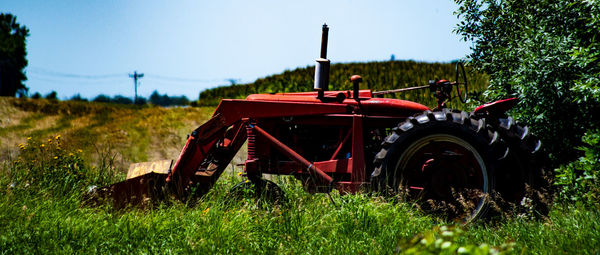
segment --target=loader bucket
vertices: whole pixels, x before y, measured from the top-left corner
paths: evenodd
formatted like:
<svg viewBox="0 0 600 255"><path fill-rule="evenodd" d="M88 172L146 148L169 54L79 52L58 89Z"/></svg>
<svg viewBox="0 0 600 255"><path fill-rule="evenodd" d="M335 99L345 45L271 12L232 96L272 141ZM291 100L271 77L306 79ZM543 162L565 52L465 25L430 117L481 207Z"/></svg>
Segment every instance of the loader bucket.
<svg viewBox="0 0 600 255"><path fill-rule="evenodd" d="M149 162L135 163L130 165L127 175L127 179L131 179L140 176L150 173L167 174L172 166L172 160L161 160L157 161Z"/></svg>
<svg viewBox="0 0 600 255"><path fill-rule="evenodd" d="M127 180L104 187L91 189L87 195L86 204L97 205L106 202L112 202L113 206L118 209L123 208L129 205L136 206L140 206L144 208L149 206L153 203L164 198L166 183L165 181L172 164L172 160L160 160L160 161L136 163L130 165L127 175Z"/></svg>

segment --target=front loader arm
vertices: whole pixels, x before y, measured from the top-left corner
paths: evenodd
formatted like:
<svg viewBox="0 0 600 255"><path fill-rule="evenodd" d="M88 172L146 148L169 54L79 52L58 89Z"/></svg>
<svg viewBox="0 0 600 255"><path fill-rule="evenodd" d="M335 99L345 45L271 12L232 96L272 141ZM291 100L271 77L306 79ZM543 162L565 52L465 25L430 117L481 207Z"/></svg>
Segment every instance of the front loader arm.
<svg viewBox="0 0 600 255"><path fill-rule="evenodd" d="M189 137L178 159L165 180L179 198L188 194L189 189L197 184L197 192L203 194L211 188L231 161L246 140L245 121L238 121L232 125L224 126L223 119L220 114L216 114L209 121L195 130Z"/></svg>

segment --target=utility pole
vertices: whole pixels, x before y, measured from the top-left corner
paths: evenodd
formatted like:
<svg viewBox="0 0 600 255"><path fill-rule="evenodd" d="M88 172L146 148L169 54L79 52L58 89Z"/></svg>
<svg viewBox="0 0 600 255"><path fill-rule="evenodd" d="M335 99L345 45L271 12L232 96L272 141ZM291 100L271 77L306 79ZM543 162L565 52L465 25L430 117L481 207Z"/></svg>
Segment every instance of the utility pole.
<svg viewBox="0 0 600 255"><path fill-rule="evenodd" d="M134 82L134 87L135 93L134 102L132 103L136 104L137 102L137 92L138 82L138 78L142 78L144 75L143 73L139 74L136 72L138 71L134 71L134 74L130 74L129 77L133 78Z"/></svg>

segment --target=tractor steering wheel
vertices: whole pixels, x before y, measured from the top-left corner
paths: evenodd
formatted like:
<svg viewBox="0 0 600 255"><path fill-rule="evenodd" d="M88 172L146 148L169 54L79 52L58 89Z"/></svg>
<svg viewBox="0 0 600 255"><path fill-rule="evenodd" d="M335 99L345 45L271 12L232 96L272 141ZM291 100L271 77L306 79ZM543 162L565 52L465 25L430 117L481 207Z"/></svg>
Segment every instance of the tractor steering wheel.
<svg viewBox="0 0 600 255"><path fill-rule="evenodd" d="M455 83L457 91L457 95L459 99L462 103L466 103L468 94L468 83L464 66L461 62L457 62L455 68Z"/></svg>

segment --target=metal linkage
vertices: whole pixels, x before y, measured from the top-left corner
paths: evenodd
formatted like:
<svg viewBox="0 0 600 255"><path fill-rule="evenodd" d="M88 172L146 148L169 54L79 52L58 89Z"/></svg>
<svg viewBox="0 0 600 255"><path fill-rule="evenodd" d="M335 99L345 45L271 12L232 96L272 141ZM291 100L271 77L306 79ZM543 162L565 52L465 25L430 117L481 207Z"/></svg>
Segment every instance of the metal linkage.
<svg viewBox="0 0 600 255"><path fill-rule="evenodd" d="M278 150L296 162L305 166L311 174L314 174L324 181L326 183L331 184L333 181L332 177L331 177L307 160L290 148L284 144L264 130L256 125L252 124L247 124L265 138L269 142Z"/></svg>

